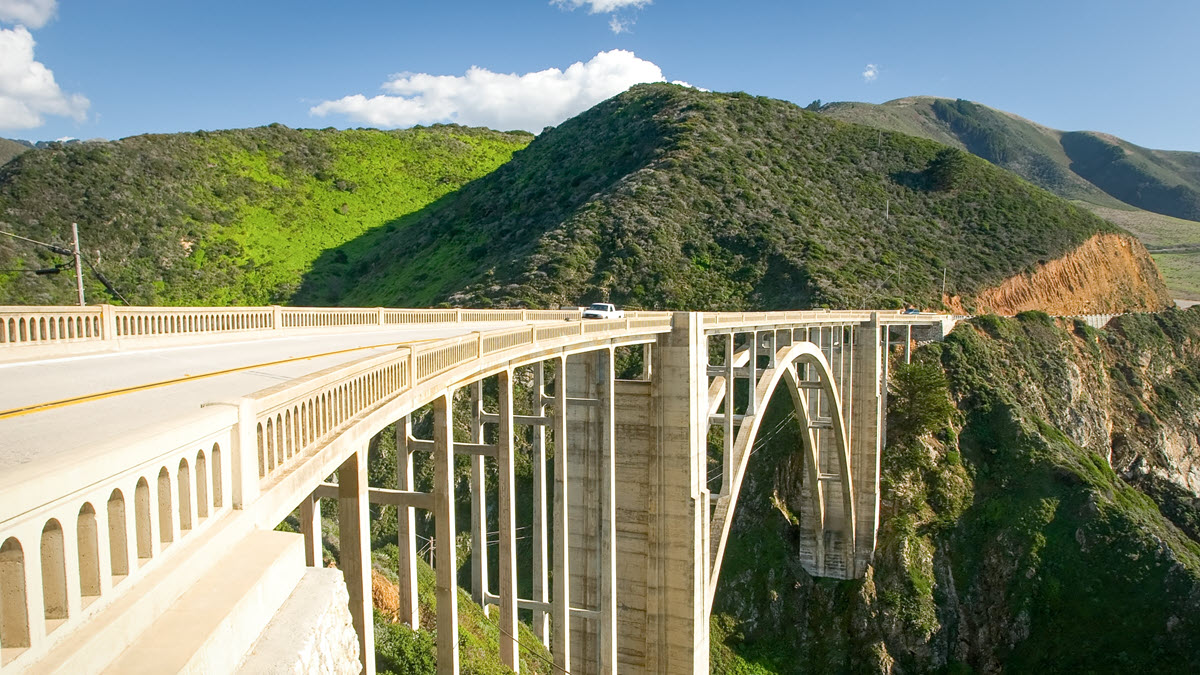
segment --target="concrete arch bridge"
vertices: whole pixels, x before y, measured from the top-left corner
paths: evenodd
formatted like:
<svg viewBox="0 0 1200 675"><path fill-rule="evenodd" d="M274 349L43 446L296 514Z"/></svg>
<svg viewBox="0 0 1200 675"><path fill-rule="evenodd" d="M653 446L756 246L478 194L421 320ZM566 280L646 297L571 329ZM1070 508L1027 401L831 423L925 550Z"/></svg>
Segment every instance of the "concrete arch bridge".
<svg viewBox="0 0 1200 675"><path fill-rule="evenodd" d="M332 657L374 673L368 504L375 501L399 508L399 619L418 625L416 511L433 514L439 672L458 673L455 545L458 530L471 531L472 595L499 615L501 660L518 669L518 616L525 616L553 656L556 671L575 673L707 673L708 619L740 490L769 399L783 395L801 422L805 464L802 563L814 576L861 577L874 552L887 359L891 347L944 336L955 317L891 312L631 313L623 320L581 321L579 311L99 307L0 307L0 617L0 672L224 672L316 668ZM397 490L369 485L366 454L371 438L396 424ZM529 440L532 475L530 525L517 535L516 437ZM320 499L337 499L341 570L322 570ZM469 455L471 523L455 522L455 455ZM455 437L456 391L472 399L466 421L470 438ZM433 463L433 488L417 490L413 461ZM432 432L417 438L411 415L432 408ZM299 507L303 536L272 530ZM489 566L488 521L498 515L498 560ZM617 379L619 357L642 363L633 379ZM517 536L532 538L532 561L517 564Z"/></svg>

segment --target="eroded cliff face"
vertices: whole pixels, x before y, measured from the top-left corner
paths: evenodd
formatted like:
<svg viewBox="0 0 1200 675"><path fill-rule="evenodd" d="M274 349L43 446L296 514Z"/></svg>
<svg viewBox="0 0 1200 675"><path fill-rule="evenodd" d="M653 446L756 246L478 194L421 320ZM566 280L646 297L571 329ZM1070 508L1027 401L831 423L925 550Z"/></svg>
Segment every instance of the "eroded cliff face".
<svg viewBox="0 0 1200 675"><path fill-rule="evenodd" d="M1023 311L1038 310L1058 315L1098 314L1161 310L1171 306L1172 301L1155 263L1141 243L1131 236L1122 234L1097 234L1069 254L1041 265L1034 272L1009 278L996 288L989 289L972 298L949 296L942 301L959 313L980 314L990 313L1012 315Z"/></svg>
<svg viewBox="0 0 1200 675"><path fill-rule="evenodd" d="M890 400L888 444L883 456L881 520L875 561L864 581L840 582L807 577L789 551L798 545L797 509L788 508L791 483L804 480L791 448L770 444L759 452L748 473L716 601L714 664L744 661L768 666L764 671L729 668L727 672L959 672L1196 671L1200 662L1200 499L1196 477L1200 454L1200 309L1118 317L1105 332L1036 312L1013 319L983 317L961 325L944 341L917 350L917 367L944 375L942 394L957 408L950 418L915 429L897 428L899 395ZM905 367L896 365L892 388Z"/></svg>

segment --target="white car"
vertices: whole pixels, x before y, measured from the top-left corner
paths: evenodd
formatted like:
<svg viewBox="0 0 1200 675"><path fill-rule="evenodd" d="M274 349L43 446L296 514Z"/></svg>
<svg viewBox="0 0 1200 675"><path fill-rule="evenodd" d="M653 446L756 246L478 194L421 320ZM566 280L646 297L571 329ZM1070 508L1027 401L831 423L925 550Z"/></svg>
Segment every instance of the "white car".
<svg viewBox="0 0 1200 675"><path fill-rule="evenodd" d="M619 319L624 318L624 314L623 310L618 310L613 304L607 303L594 303L582 311L582 319Z"/></svg>

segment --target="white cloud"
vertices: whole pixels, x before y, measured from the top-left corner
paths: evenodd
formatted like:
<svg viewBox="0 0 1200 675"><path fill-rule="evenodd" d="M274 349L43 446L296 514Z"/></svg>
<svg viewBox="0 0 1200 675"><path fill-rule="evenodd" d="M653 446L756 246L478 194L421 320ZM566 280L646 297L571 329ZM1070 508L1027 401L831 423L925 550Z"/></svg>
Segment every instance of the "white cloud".
<svg viewBox="0 0 1200 675"><path fill-rule="evenodd" d="M311 108L309 113L320 116L340 114L354 120L381 127L400 127L441 122L454 122L471 126L486 126L500 130L523 129L538 133L546 125L555 125L638 83L664 81L663 73L656 64L639 58L631 51L612 50L599 53L588 62L576 62L563 71L555 68L523 74L503 74L472 66L464 76L440 76L421 73L404 73L396 75L381 87L387 93L370 98L359 94L321 103Z"/></svg>
<svg viewBox="0 0 1200 675"><path fill-rule="evenodd" d="M864 82L869 83L874 82L877 78L879 73L878 68L875 64L867 64L862 74Z"/></svg>
<svg viewBox="0 0 1200 675"><path fill-rule="evenodd" d="M619 34L629 32L630 28L633 24L633 20L623 20L614 15L610 18L609 25L610 28L614 34Z"/></svg>
<svg viewBox="0 0 1200 675"><path fill-rule="evenodd" d="M586 6L590 14L611 13L621 9L632 8L637 9L650 4L653 0L551 0L551 4L557 5L572 10Z"/></svg>
<svg viewBox="0 0 1200 675"><path fill-rule="evenodd" d="M35 29L43 26L56 14L56 0L0 0L0 22L19 24Z"/></svg>
<svg viewBox="0 0 1200 675"><path fill-rule="evenodd" d="M90 103L84 96L77 94L65 94L56 83L52 72L41 63L34 60L34 41L28 30L21 25L13 29L0 29L0 128L19 129L38 127L43 123L43 115L54 115L70 117L78 121L84 121Z"/></svg>

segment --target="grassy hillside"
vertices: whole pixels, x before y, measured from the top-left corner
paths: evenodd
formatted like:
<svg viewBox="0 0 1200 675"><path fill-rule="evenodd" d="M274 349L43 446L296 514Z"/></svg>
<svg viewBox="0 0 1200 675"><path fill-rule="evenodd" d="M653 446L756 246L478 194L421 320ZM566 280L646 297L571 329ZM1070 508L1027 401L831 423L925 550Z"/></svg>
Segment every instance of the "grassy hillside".
<svg viewBox="0 0 1200 675"><path fill-rule="evenodd" d="M433 303L550 305L606 298L631 306L706 309L895 305L906 302L936 307L944 268L949 270L949 291L966 296L1071 250L1096 232L1115 230L1106 222L971 155L913 137L842 123L781 101L660 84L638 86L544 133L503 168L434 204L368 235L350 247L323 254L296 299L301 302L371 305L424 305Z"/></svg>
<svg viewBox="0 0 1200 675"><path fill-rule="evenodd" d="M1188 220L1200 220L1200 154L1194 153L1156 151L1140 147L1111 136L1089 132L1071 132L1062 134L1061 143L1071 161L1071 170L1120 200L1146 210Z"/></svg>
<svg viewBox="0 0 1200 675"><path fill-rule="evenodd" d="M1160 439L1165 428L1195 433L1195 421L1185 421L1200 402L1195 344L1200 340L1200 311L1121 318L1108 332L1058 324L1035 312L1013 320L985 317L956 329L945 341L918 350L914 366L896 365L891 383L879 541L873 569L863 581L839 582L809 578L795 562L799 480L789 460L799 443L770 443L752 465L717 597L713 652L742 673L863 672L1192 672L1200 665L1194 637L1200 628L1200 504L1174 480L1161 478L1171 465ZM941 414L914 416L908 400L942 401ZM1108 452L1121 475L1108 468Z"/></svg>
<svg viewBox="0 0 1200 675"><path fill-rule="evenodd" d="M55 144L25 153L0 168L0 212L8 229L37 240L61 243L69 239L70 222L79 222L84 250L123 295L133 304L225 305L287 302L320 252L351 242L495 169L531 140L531 135L447 126L384 132L375 130L295 130L273 125L255 129L132 137L114 142ZM74 300L71 279L0 271L0 304L71 304ZM6 238L0 242L0 270L52 267L58 257L35 247ZM110 298L99 284L89 277L88 292L94 302Z"/></svg>
<svg viewBox="0 0 1200 675"><path fill-rule="evenodd" d="M1105 218L1135 233L1155 255L1170 291L1178 298L1200 299L1200 221L1200 153L1145 149L1111 136L1089 132L1064 132L1042 126L1017 116L967 101L926 97L909 97L878 104L843 102L825 104L819 111L834 118L923 137L972 152L1061 196L1076 201ZM1181 246L1187 250L1159 251L1160 246Z"/></svg>
<svg viewBox="0 0 1200 675"><path fill-rule="evenodd" d="M1187 220L1200 220L1200 153L1150 150L1105 134L1090 132L1061 132L999 110L968 101L925 97L909 97L880 104L854 103L833 103L820 107L821 112L834 118L917 135L965 149L1066 198L1087 201L1102 206L1120 208L1130 206Z"/></svg>
<svg viewBox="0 0 1200 675"><path fill-rule="evenodd" d="M0 166L8 162L8 161L30 149L29 145L25 143L8 139L0 138Z"/></svg>

